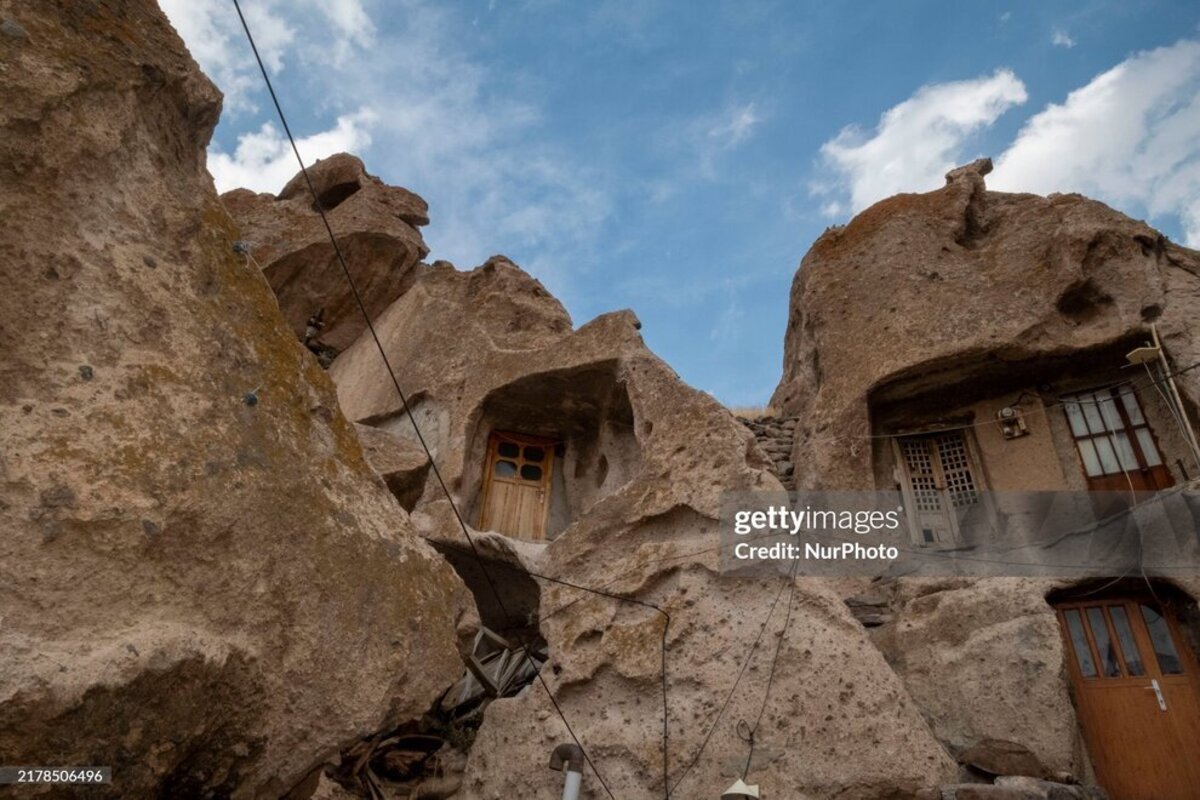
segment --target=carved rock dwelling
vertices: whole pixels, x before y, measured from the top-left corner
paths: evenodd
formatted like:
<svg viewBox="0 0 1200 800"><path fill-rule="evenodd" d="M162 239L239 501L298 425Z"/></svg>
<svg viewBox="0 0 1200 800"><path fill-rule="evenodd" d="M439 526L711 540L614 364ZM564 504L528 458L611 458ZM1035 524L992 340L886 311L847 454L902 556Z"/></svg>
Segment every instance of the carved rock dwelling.
<svg viewBox="0 0 1200 800"><path fill-rule="evenodd" d="M632 311L611 312L578 326L541 284L502 255L470 270L424 260L425 201L381 182L345 153L314 164L311 175L408 403L406 409L353 302L300 176L276 196L236 191L217 198L203 157L221 102L152 1L0 5L25 36L2 36L0 250L0 313L11 349L0 367L0 514L9 535L0 538L0 750L11 763L113 764L120 779L94 796L343 799L349 797L558 798L562 782L544 767L553 746L570 740L561 710L615 797L663 797L689 798L712 797L744 773L771 798L1103 798L1186 797L1195 768L1199 580L1038 578L828 579L720 575L719 516L724 493L791 488L900 489L910 501L913 547L953 547L961 510L986 489L1105 489L1185 487L1199 475L1184 422L1196 420L1200 353L1200 257L1103 205L1077 196L1043 197L987 192L982 161L951 173L943 190L887 199L818 239L797 272L775 416L742 423L646 348ZM1178 406L1162 377L1130 389L1127 354L1157 336L1175 373ZM607 797L589 769L583 797ZM751 756L744 728L761 713ZM789 614L767 617L783 597Z"/></svg>

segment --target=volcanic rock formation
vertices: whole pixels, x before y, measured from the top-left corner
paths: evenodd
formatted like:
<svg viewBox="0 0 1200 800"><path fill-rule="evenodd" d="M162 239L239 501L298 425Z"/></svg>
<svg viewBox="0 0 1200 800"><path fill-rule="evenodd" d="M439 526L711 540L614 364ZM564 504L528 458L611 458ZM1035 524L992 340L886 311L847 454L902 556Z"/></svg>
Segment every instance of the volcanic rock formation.
<svg viewBox="0 0 1200 800"><path fill-rule="evenodd" d="M346 348L364 329L366 324L354 298L324 224L316 213L313 189L337 237L338 244L370 316L374 318L407 288L412 270L428 251L417 228L429 223L426 202L406 189L389 186L366 172L359 158L339 153L307 167L311 187L303 174L297 174L277 196L238 189L223 194L220 199L239 227L253 264L260 266L276 296L284 316L298 336L303 336L309 319L320 313L324 326L318 338L321 343L338 351Z"/></svg>
<svg viewBox="0 0 1200 800"><path fill-rule="evenodd" d="M1078 194L1042 196L987 191L984 178L992 164L986 159L948 173L945 187L925 194L899 194L871 206L845 225L826 230L805 256L793 282L782 379L771 400L772 408L805 421L796 431L794 464L798 486L854 489L872 486L871 451L860 439L871 432L870 403L900 397L913 400L930 391L968 393L991 386L1025 364L1060 370L1063 360L1146 334L1146 322L1155 321L1167 347L1182 365L1200 361L1200 332L1194 323L1200 289L1200 253L1172 244L1152 228ZM1200 373L1193 371L1179 377L1189 396L1200 397Z"/></svg>
<svg viewBox="0 0 1200 800"><path fill-rule="evenodd" d="M465 273L443 262L421 270L411 288L375 321L379 336L442 473L470 525L478 524L487 442L491 431L514 431L558 442L547 543L515 541L489 568L507 608L524 601L550 651L542 676L610 788L619 798L661 795L663 759L663 644L666 649L669 776L677 797L704 796L742 771L748 747L736 732L738 719L754 720L763 702L775 636L783 627L785 596L727 710L717 716L773 602L788 585L788 579L721 576L717 517L724 491L782 489L751 433L710 397L689 387L645 347L632 312L608 313L575 330L562 307L542 286L503 257ZM800 581L750 774L782 797L897 797L953 778L956 770L886 663L839 597L820 581ZM555 744L571 739L542 688L536 683L518 697L491 702L470 755L464 792L470 798L555 797L559 791L539 768ZM342 406L353 420L409 437L414 433L370 337L363 335L331 367ZM427 490L413 512L414 523L461 565L467 544L439 492ZM631 598L622 602L542 580L535 590L511 580L513 562L544 575ZM497 603L485 579L464 571L486 621ZM601 796L597 777L589 773L590 796ZM503 539L481 531L476 538L485 542Z"/></svg>
<svg viewBox="0 0 1200 800"><path fill-rule="evenodd" d="M413 536L407 517L371 471L327 377L284 322L266 279L232 250L238 229L222 208L203 163L222 97L196 66L156 5L149 0L1 4L0 193L0 330L6 343L0 376L0 748L5 764L113 765L114 783L88 796L275 798L349 742L426 711L460 668L455 638L471 598L445 561Z"/></svg>
<svg viewBox="0 0 1200 800"><path fill-rule="evenodd" d="M798 420L792 457L798 488L892 489L896 476L877 468L887 432L878 426L878 410L900 402L928 410L959 408L987 396L1055 381L1070 367L1101 353L1120 367L1128 350L1148 340L1152 321L1178 367L1200 362L1200 255L1096 201L1077 195L1038 196L987 191L984 179L992 165L985 159L949 172L945 187L925 194L901 194L874 204L845 225L826 230L804 258L793 282L782 379L771 406ZM1036 764L1041 777L1067 774L1087 780L1092 773L1071 698L1059 625L1046 595L1078 582L1070 579L955 578L940 580L900 580L872 589L886 596L891 619L871 633L940 741L966 765L975 761ZM1020 441L998 455L989 474L992 489L1037 489L1038 465L1019 459ZM1200 394L1200 371L1177 376L1193 414ZM999 429L978 420L977 438L1003 441ZM1044 437L1050 416L1033 412L1029 423ZM1200 584L1177 580L1195 595ZM1177 434L1163 428L1162 440Z"/></svg>

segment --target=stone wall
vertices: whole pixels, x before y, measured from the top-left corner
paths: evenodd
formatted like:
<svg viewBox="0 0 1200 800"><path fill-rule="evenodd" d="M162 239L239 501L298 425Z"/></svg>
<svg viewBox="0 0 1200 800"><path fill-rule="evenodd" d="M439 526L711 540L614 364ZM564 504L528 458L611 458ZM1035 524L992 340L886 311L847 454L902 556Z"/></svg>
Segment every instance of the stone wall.
<svg viewBox="0 0 1200 800"><path fill-rule="evenodd" d="M784 487L790 491L795 489L795 470L793 460L794 434L799 418L794 416L764 416L753 418L738 416L739 421L752 431L760 447L770 460L772 469Z"/></svg>

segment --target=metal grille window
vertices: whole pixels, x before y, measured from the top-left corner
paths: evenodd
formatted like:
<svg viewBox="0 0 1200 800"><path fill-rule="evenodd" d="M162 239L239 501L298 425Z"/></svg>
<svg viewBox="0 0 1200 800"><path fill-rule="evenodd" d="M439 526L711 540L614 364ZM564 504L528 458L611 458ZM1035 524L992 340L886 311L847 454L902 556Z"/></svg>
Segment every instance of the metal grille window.
<svg viewBox="0 0 1200 800"><path fill-rule="evenodd" d="M941 511L944 496L954 508L961 508L975 504L978 494L964 437L960 431L950 431L940 434L903 437L900 442L911 487L918 511Z"/></svg>
<svg viewBox="0 0 1200 800"><path fill-rule="evenodd" d="M897 437L894 444L903 472L905 494L914 538L919 544L952 543L957 536L958 518L970 507L981 501L975 461L965 430L946 431Z"/></svg>
<svg viewBox="0 0 1200 800"><path fill-rule="evenodd" d="M961 433L956 431L939 436L936 440L943 472L945 477L946 489L952 505L957 509L972 505L977 501L978 495L967 452L965 440Z"/></svg>
<svg viewBox="0 0 1200 800"><path fill-rule="evenodd" d="M1061 398L1085 473L1090 478L1120 474L1162 465L1162 458L1135 394L1129 386L1078 393Z"/></svg>
<svg viewBox="0 0 1200 800"><path fill-rule="evenodd" d="M922 511L942 511L942 501L935 474L933 458L930 448L930 441L926 438L910 438L901 439L901 446L904 456L917 510Z"/></svg>

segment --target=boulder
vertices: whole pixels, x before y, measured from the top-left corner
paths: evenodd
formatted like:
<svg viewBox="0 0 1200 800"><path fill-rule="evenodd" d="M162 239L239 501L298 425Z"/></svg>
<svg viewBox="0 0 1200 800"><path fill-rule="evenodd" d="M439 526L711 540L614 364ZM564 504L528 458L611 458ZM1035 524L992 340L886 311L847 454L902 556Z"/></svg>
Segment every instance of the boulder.
<svg viewBox="0 0 1200 800"><path fill-rule="evenodd" d="M367 326L356 302L303 174L299 172L277 196L238 189L222 194L221 201L238 226L249 251L248 263L260 266L278 300L283 315L298 337L304 337L309 318L320 313L323 324L316 341L337 351L346 348ZM317 161L306 169L369 315L373 319L407 288L413 270L428 251L417 228L429 222L426 202L406 189L390 186L366 172L358 157L342 153Z"/></svg>
<svg viewBox="0 0 1200 800"><path fill-rule="evenodd" d="M1088 769L1068 686L1061 634L1052 608L1043 597L1062 582L999 578L982 580L955 579L900 582L893 604L893 623L879 630L875 640L942 742L959 755L959 761L992 774L1023 774L1045 777L1060 773L1084 775Z"/></svg>
<svg viewBox="0 0 1200 800"><path fill-rule="evenodd" d="M355 424L355 430L369 464L406 511L412 511L423 492L430 465L429 459L418 443L378 428Z"/></svg>
<svg viewBox="0 0 1200 800"><path fill-rule="evenodd" d="M632 312L607 313L576 329L558 301L506 258L495 257L470 272L442 262L420 272L411 288L378 318L382 344L409 398L410 408L469 526L478 526L488 433L498 430L543 437L557 444L546 541L507 541L491 531L474 534L485 567L499 580L517 562L545 577L522 596L550 656L541 677L609 787L619 798L662 794L663 740L662 646L666 645L669 780L677 797L701 796L730 784L731 765L745 763L748 748L736 725L758 715L784 613L779 607L759 648L752 647L773 600L789 587L786 577L724 576L719 569L718 517L724 491L782 489L750 431L712 398L689 387L643 343ZM793 611L751 766L751 782L769 786L772 796L866 798L903 796L952 780L958 769L921 718L904 687L835 592L819 580L798 581ZM491 702L471 751L463 786L466 797L553 798L562 790L543 768L554 746L571 738L540 683L517 696ZM336 360L331 370L343 408L354 421L411 437L414 431L369 337L363 336ZM428 492L418 502L413 517L443 551L469 549L445 499ZM483 619L495 619L494 598L472 553L457 562L476 596ZM719 713L743 662L753 652L753 660L723 713ZM598 587L627 601L581 592L568 584ZM599 778L589 770L584 782L599 797ZM498 589L515 599L522 588L509 582Z"/></svg>
<svg viewBox="0 0 1200 800"><path fill-rule="evenodd" d="M1029 776L1004 776L996 779L996 785L1008 789L1025 792L1024 796L1030 800L1107 800L1108 794L1101 787L1067 784L1044 780Z"/></svg>
<svg viewBox="0 0 1200 800"><path fill-rule="evenodd" d="M958 755L958 762L984 774L995 776L1028 776L1037 778L1048 777L1049 772L1036 755L1027 747L1019 743L996 739L983 739L976 742Z"/></svg>
<svg viewBox="0 0 1200 800"><path fill-rule="evenodd" d="M1200 362L1200 253L1172 243L1148 225L1080 195L1040 196L989 191L984 181L992 162L983 159L951 171L938 191L889 197L820 236L805 256L792 284L783 375L770 404L780 414L797 418L792 459L797 486L807 489L890 490L898 481L885 452L890 411L907 411L913 427L929 426L952 412L975 423L976 441L1000 441L981 458L989 490L1001 491L1086 488L1079 469L1068 475L1061 463L1074 458L1073 443L1062 419L1065 442L1025 451L1020 440L1008 449L997 431L986 426L1002 404L983 412L983 401L1053 393L1056 381L1098 365L1112 374L1132 348L1148 340L1154 322L1177 368ZM999 578L897 581L888 619L871 634L941 742L982 769L1029 769L1039 776L1064 773L1086 777L1091 773L1070 695L1061 632L1046 594L1070 584L1069 580ZM1192 409L1200 398L1200 371L1190 370L1176 378ZM1023 751L1019 764L995 750L997 740ZM1032 413L1029 425L1051 426L1050 414Z"/></svg>
<svg viewBox="0 0 1200 800"><path fill-rule="evenodd" d="M470 597L445 561L414 536L407 516L373 474L327 376L296 340L261 273L232 250L239 231L220 203L203 163L222 102L153 1L61 2L3 4L23 37L0 36L5 79L0 91L0 274L0 325L6 345L0 368L0 661L0 754L11 764L112 765L115 781L89 796L276 798L346 744L424 713L460 671L457 624L471 612Z"/></svg>

